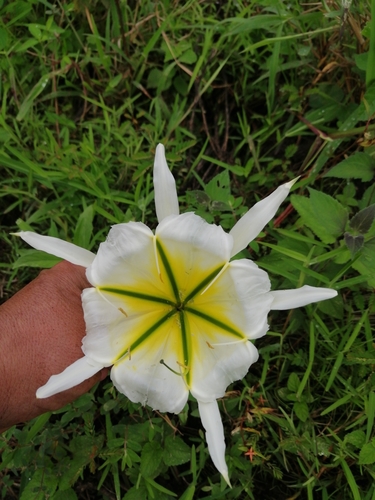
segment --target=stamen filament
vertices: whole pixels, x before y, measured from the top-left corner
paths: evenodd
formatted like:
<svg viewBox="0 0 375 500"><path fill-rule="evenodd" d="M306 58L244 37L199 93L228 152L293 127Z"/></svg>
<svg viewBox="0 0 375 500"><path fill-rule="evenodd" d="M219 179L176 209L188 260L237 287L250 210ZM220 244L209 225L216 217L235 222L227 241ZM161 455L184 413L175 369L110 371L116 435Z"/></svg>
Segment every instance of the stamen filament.
<svg viewBox="0 0 375 500"><path fill-rule="evenodd" d="M208 285L201 293L202 296L216 281L226 269L229 266L230 262L226 262L224 266L222 267L220 271Z"/></svg>

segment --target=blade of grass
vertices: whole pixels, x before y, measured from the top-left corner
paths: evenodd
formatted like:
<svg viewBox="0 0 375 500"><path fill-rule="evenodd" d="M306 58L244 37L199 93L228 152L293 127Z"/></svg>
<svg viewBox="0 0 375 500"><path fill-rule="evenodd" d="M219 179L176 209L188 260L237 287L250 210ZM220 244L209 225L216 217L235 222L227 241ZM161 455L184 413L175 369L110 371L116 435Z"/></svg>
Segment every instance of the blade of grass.
<svg viewBox="0 0 375 500"><path fill-rule="evenodd" d="M371 0L371 15L369 23L370 23L370 47L369 47L367 64L366 73L366 86L368 87L375 82L375 0Z"/></svg>
<svg viewBox="0 0 375 500"><path fill-rule="evenodd" d="M299 400L306 385L310 376L311 371L313 366L315 354L315 348L317 339L317 335L315 333L315 323L312 321L310 321L310 332L309 355L309 359L308 363L307 368L302 379L297 392L296 395L297 400Z"/></svg>
<svg viewBox="0 0 375 500"><path fill-rule="evenodd" d="M349 466L346 461L342 458L340 460L342 468L347 479L348 483L353 495L353 500L361 500L361 495L357 485L354 477Z"/></svg>

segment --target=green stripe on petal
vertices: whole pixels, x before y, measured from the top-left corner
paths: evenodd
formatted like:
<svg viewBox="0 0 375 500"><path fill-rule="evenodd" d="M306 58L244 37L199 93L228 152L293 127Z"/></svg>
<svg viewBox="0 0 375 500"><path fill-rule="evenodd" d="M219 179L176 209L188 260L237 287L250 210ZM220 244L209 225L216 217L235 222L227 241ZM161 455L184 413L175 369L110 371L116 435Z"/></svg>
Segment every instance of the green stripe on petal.
<svg viewBox="0 0 375 500"><path fill-rule="evenodd" d="M175 314L176 314L176 310L172 310L165 315L157 321L153 326L149 328L137 338L137 340L127 347L126 351L122 351L114 362L114 364L119 361L126 356L131 356L132 351L133 352L140 346L153 334L163 325Z"/></svg>
<svg viewBox="0 0 375 500"><path fill-rule="evenodd" d="M180 311L180 316L181 336L182 348L185 368L186 370L185 375L185 379L188 386L190 383L190 372L191 350L191 335L189 335L187 322L184 311Z"/></svg>
<svg viewBox="0 0 375 500"><path fill-rule="evenodd" d="M217 319L201 311L189 306L185 306L184 310L197 316L211 324L233 335L239 339L243 339L247 337L241 332L228 325Z"/></svg>
<svg viewBox="0 0 375 500"><path fill-rule="evenodd" d="M112 287L96 287L99 291L111 293L117 295L124 296L141 299L142 300L155 302L173 306L174 304L173 302L165 298L151 295L139 292L132 291L120 288Z"/></svg>
<svg viewBox="0 0 375 500"><path fill-rule="evenodd" d="M156 243L157 249L164 267L167 274L168 279L170 283L177 302L178 304L180 301L180 296L178 287L177 282L173 273L172 268L169 262L165 252L159 240L157 239L156 238Z"/></svg>
<svg viewBox="0 0 375 500"><path fill-rule="evenodd" d="M225 264L223 264L217 268L213 271L194 288L187 296L182 303L186 304L187 303L193 298L201 291L205 289L214 279L220 272L223 268Z"/></svg>

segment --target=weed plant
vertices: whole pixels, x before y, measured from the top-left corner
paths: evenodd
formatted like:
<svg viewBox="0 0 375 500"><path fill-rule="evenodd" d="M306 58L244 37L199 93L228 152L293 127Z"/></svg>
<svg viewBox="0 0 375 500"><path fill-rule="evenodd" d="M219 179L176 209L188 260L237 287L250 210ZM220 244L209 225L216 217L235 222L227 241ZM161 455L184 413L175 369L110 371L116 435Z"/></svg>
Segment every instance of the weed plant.
<svg viewBox="0 0 375 500"><path fill-rule="evenodd" d="M305 284L334 287L340 292L336 299L287 313L271 312L269 334L256 342L261 357L243 380L232 385L220 404L226 433L227 459L233 488L229 490L210 460L193 398L180 415L164 415L128 401L107 380L69 406L9 430L0 436L0 495L2 499L39 500L114 499L118 500L271 499L375 500L375 350L373 341L375 268L375 189L374 176L375 50L374 1L287 1L109 0L0 0L0 233L1 299L5 300L57 259L30 249L8 233L20 229L56 236L95 251L112 224L135 220L156 227L151 170L156 143L165 143L168 161L177 180L182 210L191 210L229 230L246 209L284 182L301 177L277 217L243 254L269 272L275 289L294 288Z"/></svg>

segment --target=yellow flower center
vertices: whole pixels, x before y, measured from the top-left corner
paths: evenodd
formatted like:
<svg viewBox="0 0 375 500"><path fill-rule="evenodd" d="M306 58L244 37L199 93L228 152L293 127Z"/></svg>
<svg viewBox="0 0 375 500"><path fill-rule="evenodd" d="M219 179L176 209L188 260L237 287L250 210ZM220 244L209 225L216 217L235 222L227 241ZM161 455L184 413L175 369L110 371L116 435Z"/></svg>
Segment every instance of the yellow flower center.
<svg viewBox="0 0 375 500"><path fill-rule="evenodd" d="M163 359L159 361L176 374L183 376L188 387L190 387L194 358L203 357L202 348L202 331L204 336L204 346L208 349L215 349L215 345L232 341L246 341L246 336L234 326L216 304L201 303L200 298L219 281L221 272L225 272L227 261L210 269L205 269L199 266L199 259L193 258L194 266L177 255L170 255L164 245L155 236L155 243L158 265L155 265L155 275L150 277L149 286L144 284L136 287L102 286L96 288L110 300L111 294L122 298L124 305L118 309L125 315L141 315L143 309L149 312L135 334L129 335L129 340L124 342L125 347L117 354L114 364L136 355L138 349L148 341L150 351L154 348L155 336L159 345L167 340L169 350L173 350L176 366L168 366ZM191 256L195 253L193 247Z"/></svg>

